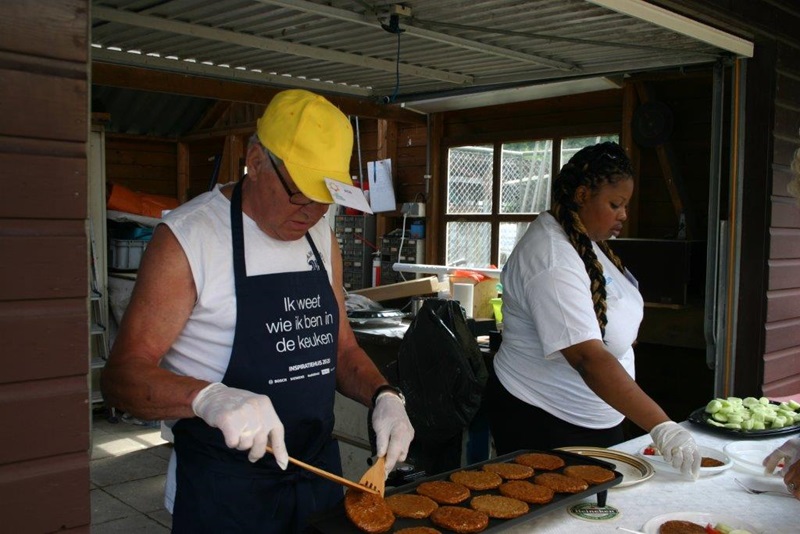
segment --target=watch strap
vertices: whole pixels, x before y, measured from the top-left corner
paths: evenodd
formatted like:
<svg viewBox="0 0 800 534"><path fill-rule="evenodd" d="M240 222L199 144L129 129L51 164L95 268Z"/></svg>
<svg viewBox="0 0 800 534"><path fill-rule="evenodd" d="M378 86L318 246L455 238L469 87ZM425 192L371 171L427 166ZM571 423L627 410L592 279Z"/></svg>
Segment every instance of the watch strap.
<svg viewBox="0 0 800 534"><path fill-rule="evenodd" d="M372 406L374 407L378 398L381 394L385 392L389 392L394 394L399 397L401 401L405 404L405 400L401 390L398 388L389 384L384 384L375 389L371 402Z"/></svg>

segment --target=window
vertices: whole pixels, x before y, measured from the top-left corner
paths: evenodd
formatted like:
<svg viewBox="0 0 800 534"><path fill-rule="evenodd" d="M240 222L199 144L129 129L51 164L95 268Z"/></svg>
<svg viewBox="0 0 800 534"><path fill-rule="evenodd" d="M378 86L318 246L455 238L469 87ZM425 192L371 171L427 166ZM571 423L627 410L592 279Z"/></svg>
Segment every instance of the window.
<svg viewBox="0 0 800 534"><path fill-rule="evenodd" d="M557 169L582 147L605 141L618 141L618 135L595 135L583 137L559 138L449 147L447 165L447 183L445 219L446 247L445 256L447 265L455 266L486 267L491 264L502 267L516 244L537 214L549 208L551 184L553 169ZM555 155L553 146L560 147Z"/></svg>

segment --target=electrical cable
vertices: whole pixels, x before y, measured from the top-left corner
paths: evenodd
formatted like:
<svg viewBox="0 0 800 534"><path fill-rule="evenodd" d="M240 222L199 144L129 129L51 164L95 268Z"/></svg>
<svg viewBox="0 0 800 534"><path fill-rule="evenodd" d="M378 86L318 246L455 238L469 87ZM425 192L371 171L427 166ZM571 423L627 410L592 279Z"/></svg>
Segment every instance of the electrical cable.
<svg viewBox="0 0 800 534"><path fill-rule="evenodd" d="M357 234L354 234L354 238L359 240L361 241L373 249L373 250L380 251L379 247L372 243L368 240L361 236Z"/></svg>
<svg viewBox="0 0 800 534"><path fill-rule="evenodd" d="M389 20L389 24L382 23L381 26L384 30L397 36L396 59L396 81L392 96L388 97L390 103L394 103L398 95L400 86L400 34L406 30L401 29L399 25L399 16L396 14L391 14Z"/></svg>
<svg viewBox="0 0 800 534"><path fill-rule="evenodd" d="M400 255L402 251L402 248L405 237L406 227L406 221L409 214L405 213L403 215L401 237L398 249L398 264L400 261ZM406 279L403 272L399 272L400 276L404 282Z"/></svg>
<svg viewBox="0 0 800 534"><path fill-rule="evenodd" d="M364 181L362 163L361 140L360 136L359 119L357 115L354 118L355 123L356 137L357 157L358 161L358 169L360 186L363 194L364 190Z"/></svg>
<svg viewBox="0 0 800 534"><path fill-rule="evenodd" d="M392 95L390 98L390 102L395 103L396 99L399 92L400 84L400 32L397 32L397 40L396 63L396 82L394 90Z"/></svg>

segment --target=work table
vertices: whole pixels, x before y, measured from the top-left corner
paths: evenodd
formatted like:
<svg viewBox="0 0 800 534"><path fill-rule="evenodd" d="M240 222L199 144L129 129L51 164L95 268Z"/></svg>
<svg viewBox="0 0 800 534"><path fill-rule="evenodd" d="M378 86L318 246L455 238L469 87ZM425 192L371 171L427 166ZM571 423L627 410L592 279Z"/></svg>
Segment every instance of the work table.
<svg viewBox="0 0 800 534"><path fill-rule="evenodd" d="M699 478L693 482L678 475L656 471L653 477L638 484L608 490L607 505L617 508L621 514L615 519L606 521L587 521L570 516L566 508L513 527L505 531L515 534L535 532L545 534L572 534L579 532L619 534L617 526L640 531L648 520L659 515L678 512L699 512L714 513L737 518L757 528L757 534L792 534L800 531L800 500L778 495L751 495L735 483L735 478L753 487L764 489L786 490L781 477L767 478L742 472L735 466L718 474ZM734 440L684 421L682 425L690 430L699 445L721 450L728 443ZM636 456L639 450L652 442L650 436L646 434L611 448ZM771 449L776 448L793 435L770 438L762 438L757 441L769 444ZM596 497L585 501L596 503Z"/></svg>
<svg viewBox="0 0 800 534"><path fill-rule="evenodd" d="M755 488L785 490L781 477L765 478L742 471L735 466L716 475L702 477L695 481L657 470L649 480L622 488L608 489L606 504L619 510L619 517L605 521L587 521L571 516L565 507L531 520L514 525L503 531L515 534L526 534L532 532L548 534L572 534L579 532L619 534L618 527L641 531L648 520L663 514L685 512L706 512L737 518L755 527L757 534L787 534L800 532L800 501L790 497L774 495L751 495L735 483L735 478ZM377 363L385 363L395 357L407 325L405 321L399 326L379 328L355 328L356 335ZM699 445L721 450L728 443L739 440L685 421L680 424L690 430ZM652 442L650 436L646 434L610 448L636 456L639 450ZM757 439L771 450L796 434ZM597 503L597 496L584 500L590 503Z"/></svg>

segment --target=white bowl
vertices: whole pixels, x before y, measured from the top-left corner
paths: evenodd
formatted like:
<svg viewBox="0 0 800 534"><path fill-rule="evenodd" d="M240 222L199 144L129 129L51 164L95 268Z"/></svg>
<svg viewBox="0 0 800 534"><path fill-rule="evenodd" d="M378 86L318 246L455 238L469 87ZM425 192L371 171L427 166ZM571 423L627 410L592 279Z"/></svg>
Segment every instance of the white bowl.
<svg viewBox="0 0 800 534"><path fill-rule="evenodd" d="M702 457L709 457L723 462L723 465L715 467L701 467L699 471L699 476L701 477L714 475L722 472L732 467L734 463L729 455L719 450L703 446L697 446ZM680 470L675 468L659 454L655 455L651 455L645 454L645 450L652 446L647 446L638 451L639 456L650 462L654 467L656 471L660 471L665 473L680 474Z"/></svg>
<svg viewBox="0 0 800 534"><path fill-rule="evenodd" d="M736 469L755 475L766 476L778 476L777 473L773 474L767 474L762 463L765 458L774 450L775 446L768 443L757 441L735 441L725 445L723 450L733 459Z"/></svg>

